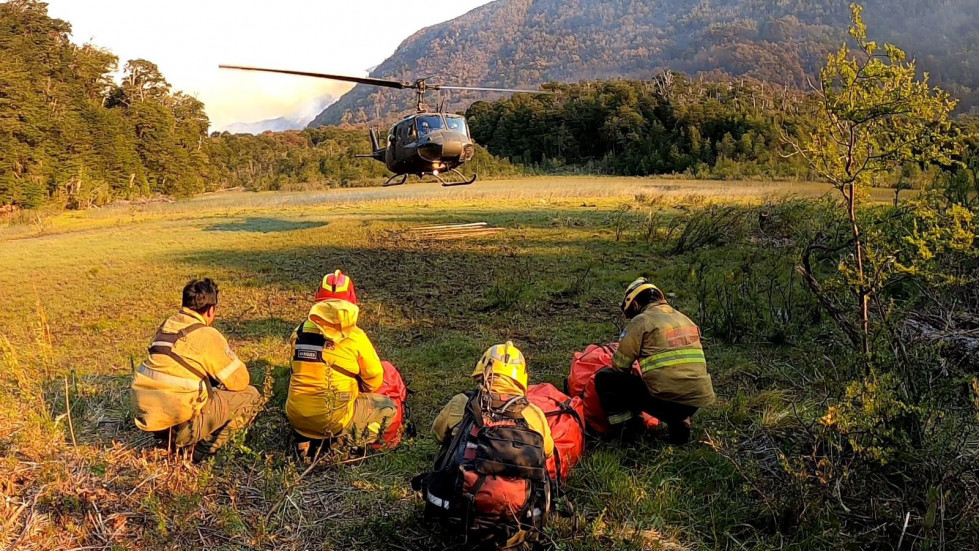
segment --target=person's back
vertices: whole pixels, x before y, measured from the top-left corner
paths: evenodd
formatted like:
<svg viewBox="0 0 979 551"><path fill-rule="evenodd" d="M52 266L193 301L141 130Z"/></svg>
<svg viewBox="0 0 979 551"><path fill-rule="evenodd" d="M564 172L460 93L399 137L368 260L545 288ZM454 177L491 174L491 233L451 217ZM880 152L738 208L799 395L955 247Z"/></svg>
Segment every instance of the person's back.
<svg viewBox="0 0 979 551"><path fill-rule="evenodd" d="M472 540L492 542L502 547L510 547L535 536L546 518L550 487L545 461L553 452L554 443L543 411L526 398L527 379L526 366L522 354L510 343L489 348L476 366L472 376L480 383L476 391L455 395L434 420L433 431L441 446L433 471L414 478L413 487L423 493L427 514L437 516L449 525L462 528Z"/></svg>
<svg viewBox="0 0 979 551"><path fill-rule="evenodd" d="M715 397L701 342L699 328L686 316L669 305L662 292L645 278L639 278L628 287L621 306L623 312L630 320L622 334L612 359L612 368L600 370L595 377L595 386L610 426L622 428L639 426L641 412L651 415L667 424L670 442L676 444L685 444L690 438L692 417L700 408L712 404ZM642 372L641 378L630 371L637 360Z"/></svg>
<svg viewBox="0 0 979 551"><path fill-rule="evenodd" d="M441 444L448 442L455 434L465 413L466 405L475 392L459 393L452 397L433 421L432 430L437 441ZM521 416L527 423L529 428L540 434L544 443L544 452L546 457L550 457L553 453L554 443L544 412L535 404L529 403L521 412ZM509 379L501 377L493 380L490 395L494 401L504 403L518 396L525 396L525 390L521 389Z"/></svg>
<svg viewBox="0 0 979 551"><path fill-rule="evenodd" d="M699 328L686 316L665 302L650 303L630 322L631 330L627 330L613 358L613 365L617 367L619 363L629 366L637 359L643 374L643 379L652 394L663 400L696 407L710 405L715 398L700 339ZM628 359L634 354L633 360Z"/></svg>
<svg viewBox="0 0 979 551"><path fill-rule="evenodd" d="M132 384L132 399L137 412L135 423L142 430L155 433L160 440L178 448L196 445L194 458L199 459L215 452L227 439L230 432L246 425L254 416L260 403L258 390L249 385L250 377L245 364L238 359L221 333L211 326L217 302L217 285L206 279L191 282L184 288L182 309L159 327L151 342L148 356L135 372Z"/></svg>
<svg viewBox="0 0 979 551"><path fill-rule="evenodd" d="M374 393L383 383L383 367L375 349L365 333L357 325L359 310L353 284L348 277L338 271L325 277L307 318L296 330L293 336L292 371L286 405L286 413L303 449L310 449L306 442L333 439L343 435L349 436L353 445L362 445L376 441L380 433L397 411L396 405L388 398Z"/></svg>

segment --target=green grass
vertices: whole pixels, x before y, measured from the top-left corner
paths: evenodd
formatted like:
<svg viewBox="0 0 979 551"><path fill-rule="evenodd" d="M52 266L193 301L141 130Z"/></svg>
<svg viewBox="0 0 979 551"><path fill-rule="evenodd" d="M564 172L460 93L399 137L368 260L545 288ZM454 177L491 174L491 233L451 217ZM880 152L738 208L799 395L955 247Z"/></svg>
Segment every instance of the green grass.
<svg viewBox="0 0 979 551"><path fill-rule="evenodd" d="M470 388L470 367L485 347L511 338L528 356L532 379L562 385L573 351L615 338L622 321L616 305L626 284L642 273L676 296L674 302L696 319L697 302L686 265L664 252L669 221L709 202L759 204L772 194L816 195L828 190L819 184L678 182L637 179L570 178L484 183L454 191L429 186L300 194L217 194L183 202L112 206L94 212L50 214L42 224L12 224L0 229L0 344L7 342L0 364L0 446L1 514L0 545L21 539L27 550L93 546L324 549L433 549L453 543L421 523L421 499L408 489L408 479L427 467L437 448L427 432L436 412L454 393ZM567 485L575 516L555 519L549 535L560 549L823 548L840 540L791 528L793 512L771 501L778 475L753 472L759 426L775 431L790 428L791 377L778 377L759 365L763 355L792 363L799 353L791 347L760 350L711 342L707 352L720 404L698 416L694 445L678 450L652 440L628 447L596 442ZM282 412L287 386L290 330L306 313L319 278L338 267L354 277L362 306L361 323L382 356L398 365L416 393L411 400L419 435L392 453L351 466L326 468L302 477L286 449L288 427ZM217 322L270 400L254 426L208 465L195 467L148 448L149 438L134 429L128 395L131 361L140 362L155 327L178 307L182 283L200 275L215 278L222 288ZM489 238L436 242L413 239L402 231L421 224L484 221L506 230ZM722 247L714 250L715 270L735 269L737 256ZM72 445L65 405L67 379L77 448Z"/></svg>

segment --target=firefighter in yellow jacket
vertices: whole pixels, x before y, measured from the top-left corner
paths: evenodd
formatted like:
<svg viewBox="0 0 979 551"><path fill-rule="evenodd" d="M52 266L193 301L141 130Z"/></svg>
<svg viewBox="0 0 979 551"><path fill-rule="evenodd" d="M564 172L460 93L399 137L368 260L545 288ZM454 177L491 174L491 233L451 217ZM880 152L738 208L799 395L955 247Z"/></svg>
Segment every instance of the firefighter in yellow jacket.
<svg viewBox="0 0 979 551"><path fill-rule="evenodd" d="M490 390L494 397L505 402L509 399L525 395L528 384L528 372L523 354L511 342L490 347L482 356L475 366L472 377L481 383L488 366L493 376ZM440 444L451 438L463 417L469 397L466 393L459 393L452 398L437 416L433 423L432 429L436 438ZM544 413L537 405L531 403L521 412L530 429L542 435L544 442L544 451L546 458L553 454L554 442Z"/></svg>
<svg viewBox="0 0 979 551"><path fill-rule="evenodd" d="M389 397L373 393L383 384L383 369L380 359L367 335L357 326L359 311L354 284L348 276L338 270L324 277L307 318L296 330L293 336L292 370L285 412L296 434L300 453L313 456L325 441L343 437L345 443L357 447L376 442L397 412L397 406Z"/></svg>
<svg viewBox="0 0 979 551"><path fill-rule="evenodd" d="M178 449L194 445L194 460L199 461L212 454L225 443L232 432L244 427L252 421L261 404L260 394L250 383L250 376L244 363L239 360L222 334L212 326L218 301L218 285L210 279L190 281L183 289L182 309L159 327L149 349L149 355L134 374L132 396L137 414L135 421L138 428L155 433L161 442Z"/></svg>
<svg viewBox="0 0 979 551"><path fill-rule="evenodd" d="M701 342L699 328L686 316L669 305L662 292L645 278L640 278L629 285L621 305L622 311L630 320L620 338L619 346L613 356L613 366L596 374L595 383L597 393L611 425L622 427L627 423L640 424L639 412L644 412L654 416L667 424L670 443L683 444L689 441L691 418L698 409L714 402L715 397ZM631 367L638 360L643 377L632 374Z"/></svg>

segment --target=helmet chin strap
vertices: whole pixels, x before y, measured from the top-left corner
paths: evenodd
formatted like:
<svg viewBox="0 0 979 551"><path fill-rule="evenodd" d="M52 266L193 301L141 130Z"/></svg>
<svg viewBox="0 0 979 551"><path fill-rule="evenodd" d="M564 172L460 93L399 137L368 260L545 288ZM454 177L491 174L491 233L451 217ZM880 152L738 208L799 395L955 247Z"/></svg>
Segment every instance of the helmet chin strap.
<svg viewBox="0 0 979 551"><path fill-rule="evenodd" d="M491 359L484 368L482 386L487 393L491 391L492 385L492 380L494 376L493 369L493 364Z"/></svg>

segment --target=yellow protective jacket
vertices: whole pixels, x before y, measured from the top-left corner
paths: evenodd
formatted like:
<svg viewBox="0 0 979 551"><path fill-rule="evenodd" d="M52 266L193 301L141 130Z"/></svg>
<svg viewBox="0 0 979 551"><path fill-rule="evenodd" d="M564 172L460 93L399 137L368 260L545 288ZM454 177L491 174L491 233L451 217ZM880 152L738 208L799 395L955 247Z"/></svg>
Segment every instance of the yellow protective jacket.
<svg viewBox="0 0 979 551"><path fill-rule="evenodd" d="M212 385L220 384L230 391L242 391L250 384L250 377L245 364L238 359L225 338L218 330L208 325L202 316L184 307L180 312L168 319L159 327L150 347L148 357L135 372L131 388L133 401L137 412L135 422L140 429L148 431L164 430L191 419L208 402Z"/></svg>
<svg viewBox="0 0 979 551"><path fill-rule="evenodd" d="M461 393L454 396L439 413L433 422L432 429L437 440L440 444L455 435L455 430L462 420L469 397L466 393ZM554 442L544 412L536 405L531 403L523 410L522 414L530 429L541 434L544 440L544 451L547 458L553 454ZM491 392L496 395L509 397L524 396L525 392L506 377L494 377Z"/></svg>
<svg viewBox="0 0 979 551"><path fill-rule="evenodd" d="M689 318L662 300L648 305L628 323L613 358L613 367L628 370L637 359L643 372L643 378L652 395L666 401L697 407L707 406L714 402L715 396L702 347L699 329Z"/></svg>
<svg viewBox="0 0 979 551"><path fill-rule="evenodd" d="M311 309L307 320L297 328L293 336L292 370L285 412L295 430L306 438L323 439L338 435L350 424L354 411L354 403L361 392L375 392L383 382L383 368L371 341L357 325L359 307L345 300L327 300L316 303Z"/></svg>

